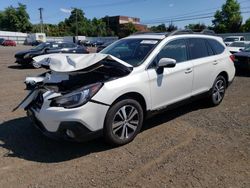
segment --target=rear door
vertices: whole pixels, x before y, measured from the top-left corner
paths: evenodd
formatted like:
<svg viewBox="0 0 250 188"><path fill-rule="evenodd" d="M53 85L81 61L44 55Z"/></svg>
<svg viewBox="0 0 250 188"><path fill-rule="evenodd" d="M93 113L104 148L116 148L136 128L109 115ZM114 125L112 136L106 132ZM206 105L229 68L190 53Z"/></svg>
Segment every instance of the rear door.
<svg viewBox="0 0 250 188"><path fill-rule="evenodd" d="M188 41L188 47L190 56L190 60L191 60L193 64L194 76L193 84L192 95L196 95L207 91L210 89L211 82L211 78L214 74L214 72L218 63L214 55L214 53L212 49L207 43L206 39L202 38L189 38Z"/></svg>

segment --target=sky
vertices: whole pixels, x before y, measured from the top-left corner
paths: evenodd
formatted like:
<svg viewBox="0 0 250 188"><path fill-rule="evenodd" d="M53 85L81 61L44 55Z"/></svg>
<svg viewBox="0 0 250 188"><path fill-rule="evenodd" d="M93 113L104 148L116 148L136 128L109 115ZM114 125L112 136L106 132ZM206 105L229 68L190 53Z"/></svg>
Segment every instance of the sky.
<svg viewBox="0 0 250 188"><path fill-rule="evenodd" d="M212 25L211 19L212 21L211 15L213 15L216 10L221 8L221 5L227 0L0 0L0 11L11 5L15 7L19 2L26 5L32 23L39 23L39 13L38 8L43 7L43 13L44 23L50 23L55 24L63 20L70 15L70 9L75 7L80 8L84 11L86 17L91 19L94 17L101 18L107 15L112 16L120 15L140 18L142 23L150 26L164 23L167 25L171 22L181 28L191 23L203 23L207 25ZM238 0L241 6L242 15L244 21L248 18L250 18L250 0ZM193 19L198 17L200 19Z"/></svg>

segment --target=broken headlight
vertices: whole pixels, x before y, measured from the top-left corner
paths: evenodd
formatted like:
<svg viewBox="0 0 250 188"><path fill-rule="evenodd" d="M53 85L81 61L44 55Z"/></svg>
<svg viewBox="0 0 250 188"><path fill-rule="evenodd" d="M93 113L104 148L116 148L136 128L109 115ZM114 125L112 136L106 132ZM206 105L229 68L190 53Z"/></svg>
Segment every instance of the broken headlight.
<svg viewBox="0 0 250 188"><path fill-rule="evenodd" d="M101 83L95 83L81 88L72 92L59 97L53 99L51 103L51 106L55 107L74 108L81 106L85 104L99 91L103 84Z"/></svg>

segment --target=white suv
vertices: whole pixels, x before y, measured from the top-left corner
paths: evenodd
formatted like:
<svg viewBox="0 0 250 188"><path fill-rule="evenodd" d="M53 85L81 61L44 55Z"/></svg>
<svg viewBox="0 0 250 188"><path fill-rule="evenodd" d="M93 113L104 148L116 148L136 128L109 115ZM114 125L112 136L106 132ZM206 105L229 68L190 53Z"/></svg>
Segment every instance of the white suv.
<svg viewBox="0 0 250 188"><path fill-rule="evenodd" d="M37 63L51 70L39 76L26 78L26 85L31 92L18 107L24 108L35 124L44 134L56 138L64 138L70 140L81 141L96 135L102 134L108 142L117 145L125 144L133 140L140 131L146 116L152 112L157 112L185 100L189 100L196 96L206 94L206 99L213 105L218 105L223 99L226 88L233 80L235 73L234 64L232 60L233 56L229 53L220 37L182 31L176 31L169 34L136 34L120 40L107 47L99 53L78 55L64 54L45 55L34 58Z"/></svg>

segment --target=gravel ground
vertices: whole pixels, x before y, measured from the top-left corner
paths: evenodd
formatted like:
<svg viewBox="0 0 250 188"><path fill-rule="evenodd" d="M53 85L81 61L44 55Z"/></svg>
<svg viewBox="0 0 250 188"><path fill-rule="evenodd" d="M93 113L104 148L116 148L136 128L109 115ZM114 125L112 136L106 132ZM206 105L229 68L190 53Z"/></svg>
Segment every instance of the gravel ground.
<svg viewBox="0 0 250 188"><path fill-rule="evenodd" d="M250 187L250 74L246 73L237 75L233 83L228 89L223 102L218 107L210 108L202 101L198 101L171 111L160 114L146 121L143 130L132 143L118 148L112 148L108 146L100 139L81 144L55 141L47 138L34 128L22 110L10 112L25 96L23 80L26 76L38 74L44 70L22 69L14 63L14 52L28 47L19 46L17 47L0 47L0 158L0 187L68 187L178 187L230 187L235 188Z"/></svg>

